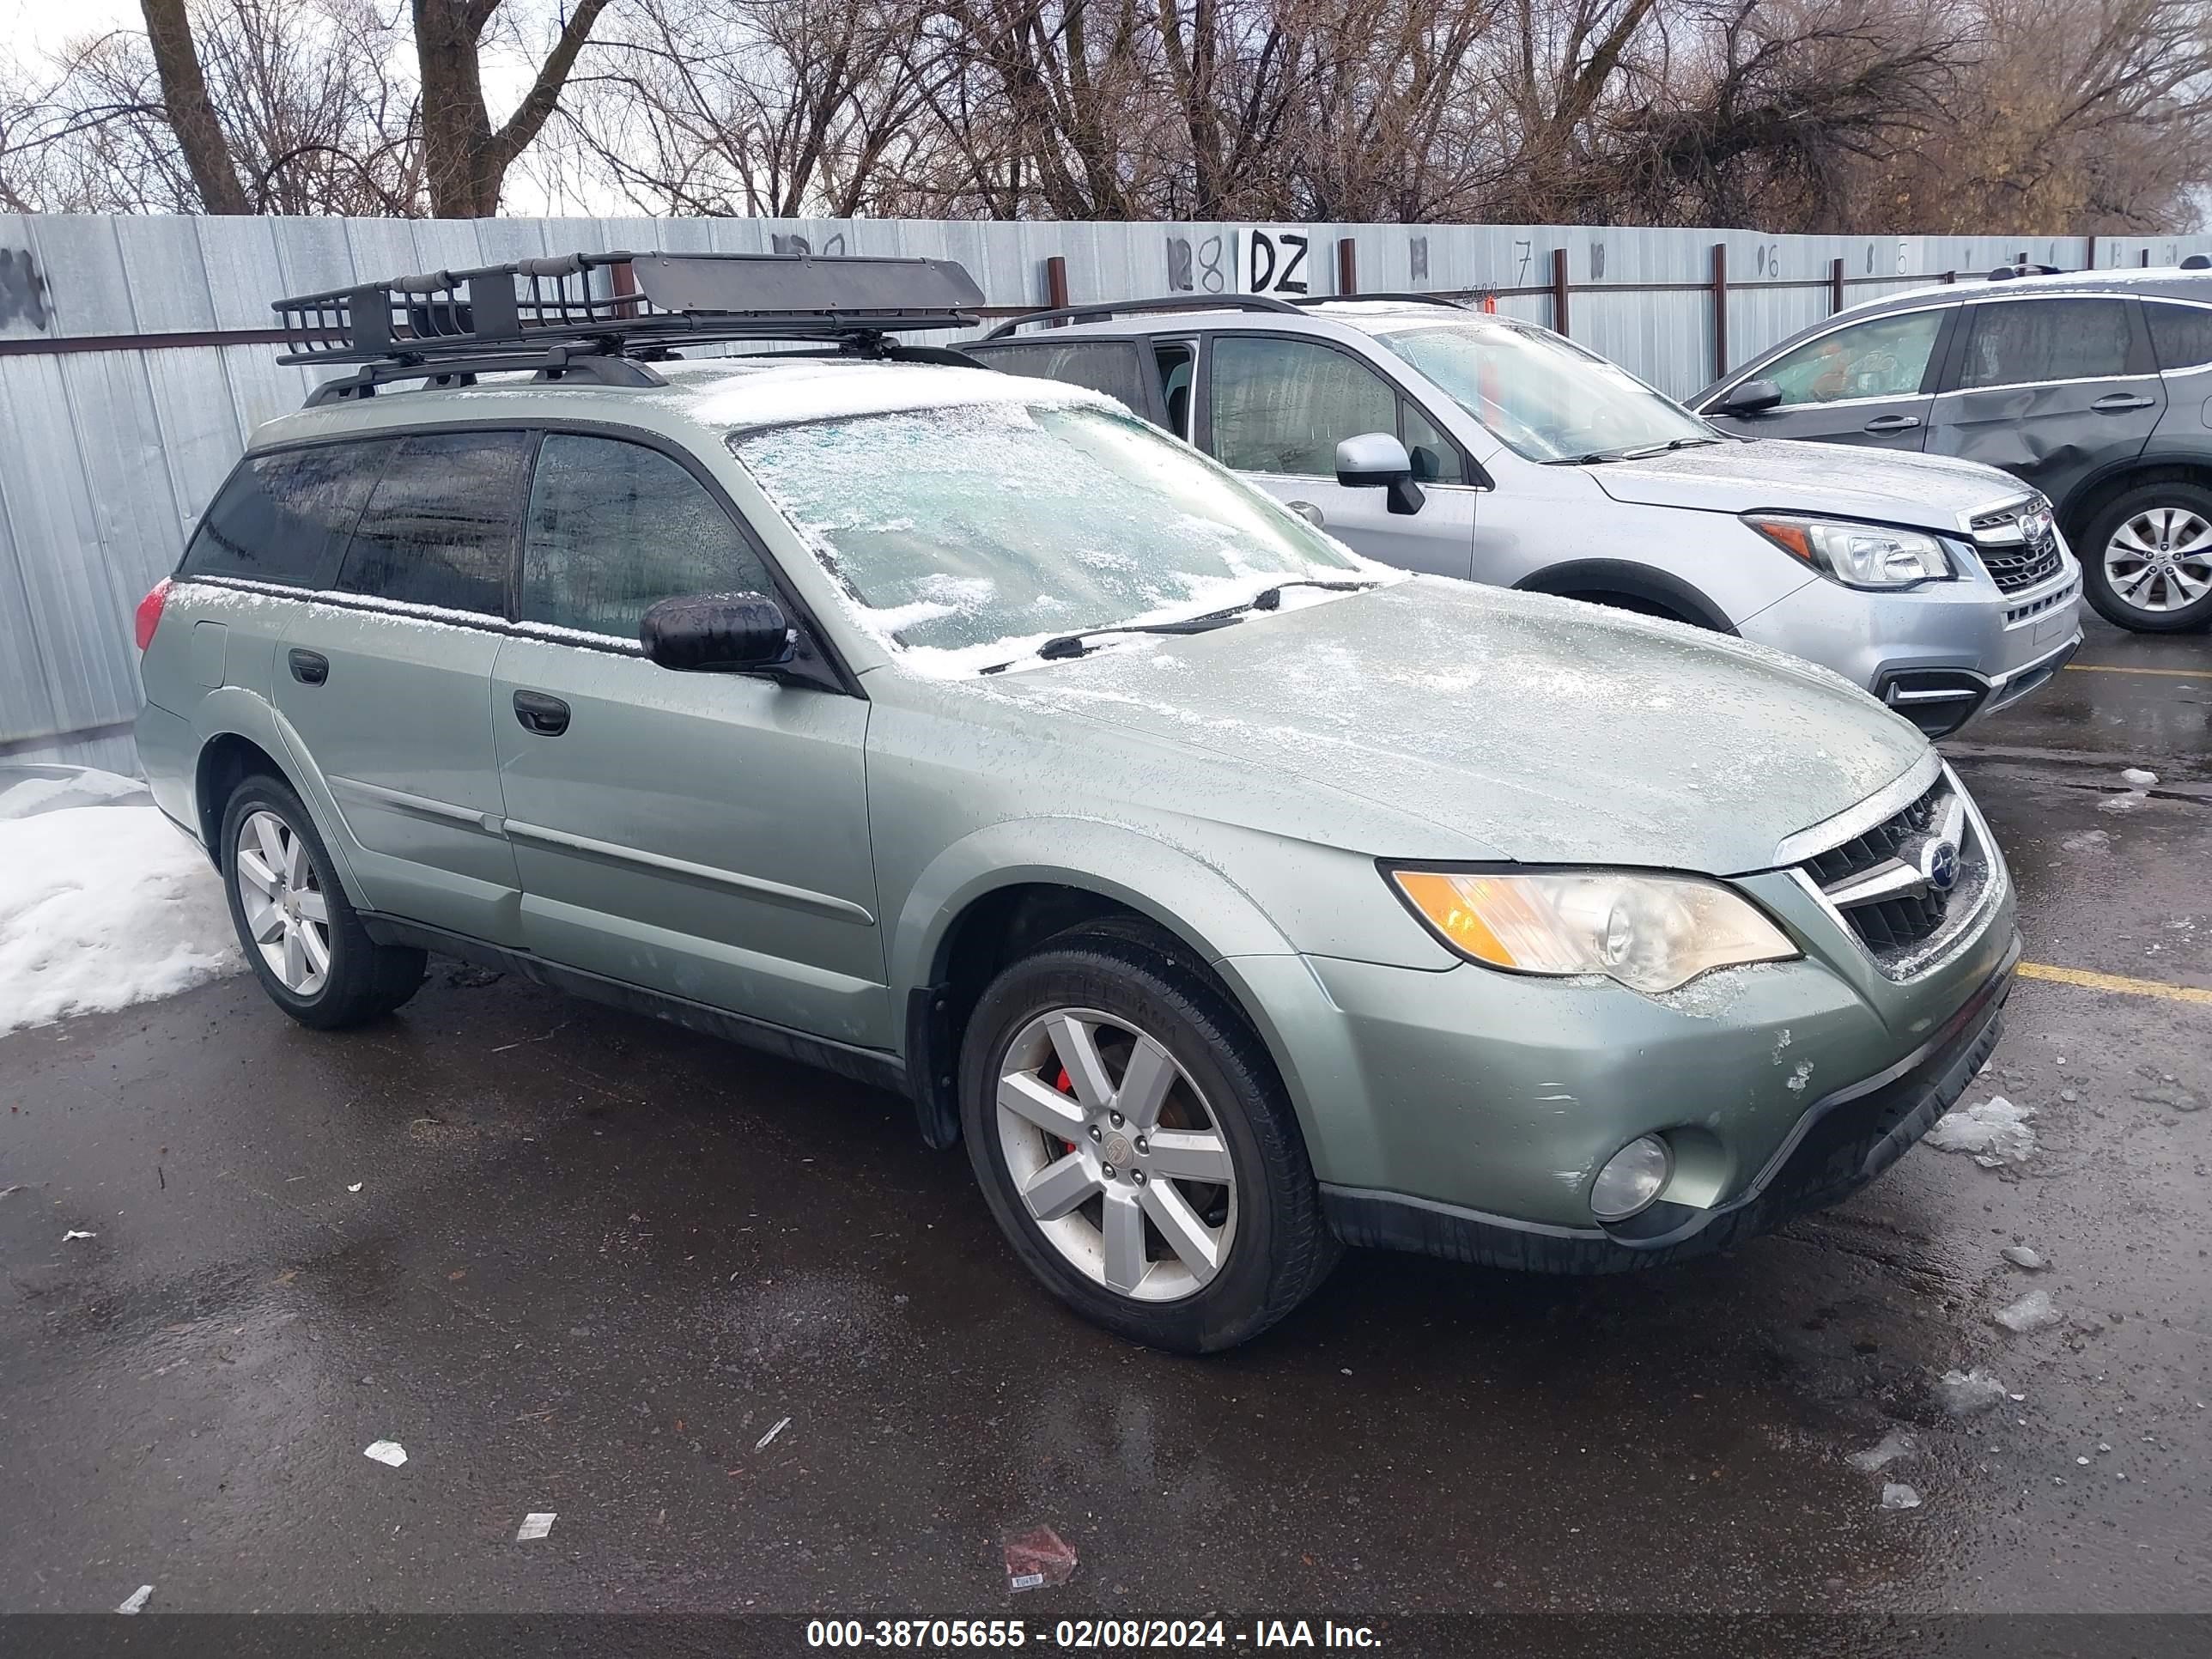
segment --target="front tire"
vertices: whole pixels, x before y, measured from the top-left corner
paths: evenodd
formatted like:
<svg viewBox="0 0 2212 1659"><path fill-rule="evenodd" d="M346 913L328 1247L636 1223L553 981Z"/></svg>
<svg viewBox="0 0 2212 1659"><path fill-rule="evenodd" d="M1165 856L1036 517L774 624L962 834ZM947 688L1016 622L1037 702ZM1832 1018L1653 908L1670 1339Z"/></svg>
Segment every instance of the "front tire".
<svg viewBox="0 0 2212 1659"><path fill-rule="evenodd" d="M2080 553L2086 595L2100 615L2120 627L2145 633L2185 632L2212 624L2212 490L2185 482L2166 480L2131 489L2100 509L2086 526Z"/></svg>
<svg viewBox="0 0 2212 1659"><path fill-rule="evenodd" d="M1149 941L1107 932L1066 934L1006 969L985 989L969 1023L961 1059L963 1129L972 1163L990 1209L1024 1265L1059 1298L1092 1322L1147 1345L1190 1353L1222 1350L1249 1340L1293 1310L1326 1276L1340 1251L1321 1214L1317 1186L1294 1117L1267 1050L1217 987Z"/></svg>
<svg viewBox="0 0 2212 1659"><path fill-rule="evenodd" d="M285 783L268 775L255 775L243 780L225 806L220 841L222 868L234 927L246 957L271 1000L301 1024L330 1030L359 1025L392 1012L412 996L424 977L426 954L419 949L379 945L368 936L334 875L332 862L302 802Z"/></svg>

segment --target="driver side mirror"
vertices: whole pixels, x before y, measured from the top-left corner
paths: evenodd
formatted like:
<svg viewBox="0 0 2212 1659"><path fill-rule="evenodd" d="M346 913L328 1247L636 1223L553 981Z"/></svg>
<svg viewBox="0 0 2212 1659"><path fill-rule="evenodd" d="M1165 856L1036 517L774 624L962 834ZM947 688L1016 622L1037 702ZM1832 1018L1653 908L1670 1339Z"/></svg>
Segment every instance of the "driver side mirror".
<svg viewBox="0 0 2212 1659"><path fill-rule="evenodd" d="M1740 383L1713 406L1713 413L1741 416L1758 415L1776 408L1783 402L1783 391L1774 381L1765 379L1753 379Z"/></svg>
<svg viewBox="0 0 2212 1659"><path fill-rule="evenodd" d="M693 672L736 672L775 668L792 661L796 636L777 602L757 592L684 595L659 601L647 611L640 624L640 639L648 659L666 669Z"/></svg>
<svg viewBox="0 0 2212 1659"><path fill-rule="evenodd" d="M1340 441L1335 450L1336 481L1345 488L1385 488L1388 510L1394 514L1416 514L1425 502L1425 495L1413 478L1413 463L1405 447L1394 434L1372 431Z"/></svg>

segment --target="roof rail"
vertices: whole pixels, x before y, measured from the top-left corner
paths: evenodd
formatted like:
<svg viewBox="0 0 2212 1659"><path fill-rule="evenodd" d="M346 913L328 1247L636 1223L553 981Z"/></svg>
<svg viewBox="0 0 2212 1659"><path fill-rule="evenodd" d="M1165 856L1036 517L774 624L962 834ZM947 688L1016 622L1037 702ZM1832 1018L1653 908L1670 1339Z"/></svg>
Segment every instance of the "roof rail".
<svg viewBox="0 0 2212 1659"><path fill-rule="evenodd" d="M2046 276L2070 274L2063 268L2045 264L2020 264L1995 267L1988 274L1987 281L2001 281L2031 276Z"/></svg>
<svg viewBox="0 0 2212 1659"><path fill-rule="evenodd" d="M1048 322L1110 319L1117 316L1193 310L1235 309L1298 314L1298 307L1290 301L1267 295L1225 294L1174 295L1130 301L1066 307L1030 312L1003 322L983 335L976 343L995 341L1025 325Z"/></svg>
<svg viewBox="0 0 2212 1659"><path fill-rule="evenodd" d="M1408 290L1364 292L1330 295L1308 295L1291 302L1301 307L1341 302L1347 303L1368 301L1431 304L1463 311L1474 309L1465 301L1443 294Z"/></svg>
<svg viewBox="0 0 2212 1659"><path fill-rule="evenodd" d="M586 359L664 358L674 347L759 340L828 340L862 355L878 354L892 332L973 327L983 294L963 267L949 260L852 256L608 252L529 259L475 270L405 276L274 301L287 348L282 363L362 364L362 373L333 384L332 395L367 395L382 380L442 378L501 369L537 369L550 380L573 374L613 384L654 384L659 377L588 367Z"/></svg>

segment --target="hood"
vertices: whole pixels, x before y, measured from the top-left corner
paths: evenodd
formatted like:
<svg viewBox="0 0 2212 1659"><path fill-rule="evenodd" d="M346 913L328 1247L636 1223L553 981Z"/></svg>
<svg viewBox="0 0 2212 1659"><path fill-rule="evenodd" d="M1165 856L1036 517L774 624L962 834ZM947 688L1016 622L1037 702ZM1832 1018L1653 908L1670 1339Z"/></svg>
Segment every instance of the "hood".
<svg viewBox="0 0 2212 1659"><path fill-rule="evenodd" d="M974 694L1016 704L1024 725L1043 718L1060 734L1075 724L1121 732L1146 759L1130 770L1152 798L1198 816L1241 821L1294 799L1298 836L1374 856L1632 865L1730 874L1771 867L1782 839L1852 806L1907 771L1928 747L1918 731L1828 671L1732 638L1568 600L1424 577L1193 636L1113 644L1085 659L969 682Z"/></svg>
<svg viewBox="0 0 2212 1659"><path fill-rule="evenodd" d="M1980 463L1855 446L1776 439L1752 439L1699 447L1639 459L1589 465L1585 471L1606 494L1621 502L1729 513L1768 510L1862 519L1960 533L1971 514L2025 494L2026 487L2008 475Z"/></svg>

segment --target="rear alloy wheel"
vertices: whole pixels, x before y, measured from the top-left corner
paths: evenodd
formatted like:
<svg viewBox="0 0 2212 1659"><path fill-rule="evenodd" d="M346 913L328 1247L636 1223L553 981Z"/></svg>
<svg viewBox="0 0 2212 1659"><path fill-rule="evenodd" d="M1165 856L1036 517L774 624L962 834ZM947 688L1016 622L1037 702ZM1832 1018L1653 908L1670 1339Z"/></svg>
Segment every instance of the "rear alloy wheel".
<svg viewBox="0 0 2212 1659"><path fill-rule="evenodd" d="M302 803L287 784L268 775L253 775L243 781L225 806L219 853L234 923L249 963L270 999L299 1022L321 1030L357 1025L395 1009L412 995L424 977L425 953L411 947L380 945L369 936L333 874L333 865Z"/></svg>
<svg viewBox="0 0 2212 1659"><path fill-rule="evenodd" d="M1001 972L979 999L963 1039L961 1074L963 1131L987 1202L1024 1263L1055 1294L1091 1321L1144 1343L1188 1352L1212 1352L1249 1340L1297 1306L1333 1266L1340 1249L1320 1213L1319 1194L1296 1121L1267 1051L1217 984L1179 961L1169 945L1121 931L1066 933Z"/></svg>
<svg viewBox="0 0 2212 1659"><path fill-rule="evenodd" d="M2146 485L2119 498L2098 515L2088 527L2084 550L2085 587L2094 605L2107 619L2124 628L2144 632L2182 632L2212 622L2212 491L2184 483Z"/></svg>

